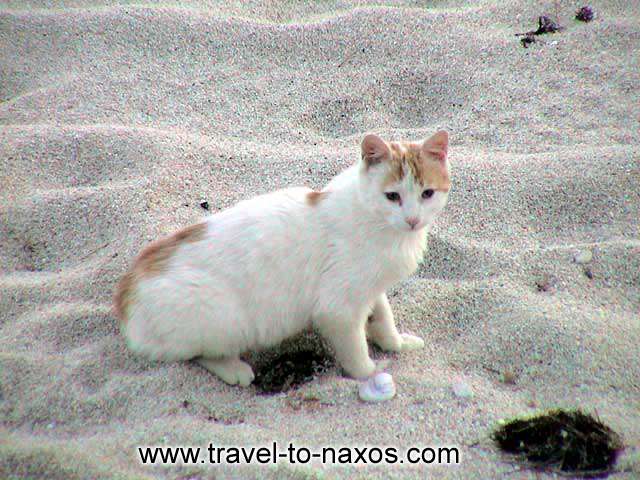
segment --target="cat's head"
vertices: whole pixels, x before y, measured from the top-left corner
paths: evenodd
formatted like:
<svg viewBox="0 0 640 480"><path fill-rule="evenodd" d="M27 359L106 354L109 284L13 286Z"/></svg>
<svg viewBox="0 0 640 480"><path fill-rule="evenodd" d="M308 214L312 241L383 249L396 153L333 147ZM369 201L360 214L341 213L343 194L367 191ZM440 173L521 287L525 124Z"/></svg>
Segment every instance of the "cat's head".
<svg viewBox="0 0 640 480"><path fill-rule="evenodd" d="M374 134L366 135L361 144L362 157L360 173L362 180L362 193L366 206L397 230L405 232L416 231L431 225L446 204L450 183L447 155L448 151L448 135L446 131L439 131L422 142L386 142Z"/></svg>

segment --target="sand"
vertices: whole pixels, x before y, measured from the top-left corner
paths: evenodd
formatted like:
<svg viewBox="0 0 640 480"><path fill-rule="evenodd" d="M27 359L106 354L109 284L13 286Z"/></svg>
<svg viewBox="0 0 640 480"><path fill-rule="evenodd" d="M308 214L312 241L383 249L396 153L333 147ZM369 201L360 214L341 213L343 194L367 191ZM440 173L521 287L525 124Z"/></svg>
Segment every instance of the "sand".
<svg viewBox="0 0 640 480"><path fill-rule="evenodd" d="M560 2L561 33L541 37L525 50L514 33L535 29L537 15L554 10L552 1L499 0L418 2L258 2L190 1L178 5L103 0L2 0L0 4L0 478L66 479L123 478L299 478L552 478L516 468L493 448L488 436L499 420L555 407L579 407L598 416L623 436L628 448L616 479L639 478L640 398L640 1L593 1L597 19L588 25L571 19L580 2ZM417 273L389 292L399 328L424 336L427 346L419 352L396 355L373 352L397 381L398 396L387 404L365 405L357 399L357 384L334 368L293 394L259 397L254 389L231 388L192 363L157 364L136 357L127 350L110 309L114 285L146 242L202 218L205 199L213 212L253 195L296 184L317 188L357 159L362 135L371 130L391 139L421 139L444 127L450 132L453 185L449 205L430 236L427 258ZM461 465L430 468L297 465L263 467L142 466L136 456L136 445L269 445L274 441L312 447L328 445L457 445L461 453ZM574 255L587 251L594 257L586 264L575 263ZM471 398L456 398L453 386L471 389ZM304 403L299 396L321 399Z"/></svg>

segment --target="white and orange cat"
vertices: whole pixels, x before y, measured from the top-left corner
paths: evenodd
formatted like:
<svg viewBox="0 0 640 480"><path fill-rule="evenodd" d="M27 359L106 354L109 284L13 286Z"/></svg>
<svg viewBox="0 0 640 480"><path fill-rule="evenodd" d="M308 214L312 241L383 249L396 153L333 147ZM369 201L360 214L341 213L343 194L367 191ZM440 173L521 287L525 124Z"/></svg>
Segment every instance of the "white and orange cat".
<svg viewBox="0 0 640 480"><path fill-rule="evenodd" d="M351 377L364 378L374 373L375 365L368 353L367 338L386 351L414 350L425 346L421 337L398 333L385 290L415 271L424 254L428 229L446 204L450 183L447 155L449 135L441 130L423 142L386 142L372 133L362 140L360 161L334 178L320 193L301 187L278 191L247 200L147 246L121 280L115 295L115 309L121 321L121 328L131 349L156 360L195 360L229 384L249 385L255 377L251 367L239 357L244 351L271 346L312 326L332 345L338 362Z"/></svg>

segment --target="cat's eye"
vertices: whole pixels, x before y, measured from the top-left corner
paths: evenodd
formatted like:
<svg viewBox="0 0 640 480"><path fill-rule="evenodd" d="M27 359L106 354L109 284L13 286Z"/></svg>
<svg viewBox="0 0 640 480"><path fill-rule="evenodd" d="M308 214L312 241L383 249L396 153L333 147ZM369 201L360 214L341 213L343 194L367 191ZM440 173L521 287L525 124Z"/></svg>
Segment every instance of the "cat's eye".
<svg viewBox="0 0 640 480"><path fill-rule="evenodd" d="M400 195L396 192L385 192L385 195L388 200L394 202L399 202L400 200Z"/></svg>
<svg viewBox="0 0 640 480"><path fill-rule="evenodd" d="M432 189L427 189L422 192L422 198L425 199L431 198L434 194L434 190Z"/></svg>

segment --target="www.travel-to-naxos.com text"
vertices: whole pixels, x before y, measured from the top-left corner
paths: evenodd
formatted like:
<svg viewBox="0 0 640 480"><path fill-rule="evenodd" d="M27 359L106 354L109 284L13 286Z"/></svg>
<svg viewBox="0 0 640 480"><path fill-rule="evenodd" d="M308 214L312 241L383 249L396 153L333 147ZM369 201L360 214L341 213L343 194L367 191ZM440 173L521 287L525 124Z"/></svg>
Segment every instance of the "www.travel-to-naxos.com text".
<svg viewBox="0 0 640 480"><path fill-rule="evenodd" d="M391 446L379 447L375 446L307 447L288 444L286 448L281 448L276 441L268 446L218 446L211 443L206 447L178 446L137 446L138 455L142 464L151 465L191 464L256 465L276 464L280 462L294 464L306 464L314 462L336 465L455 465L460 463L460 453L457 447L412 446L404 450Z"/></svg>

